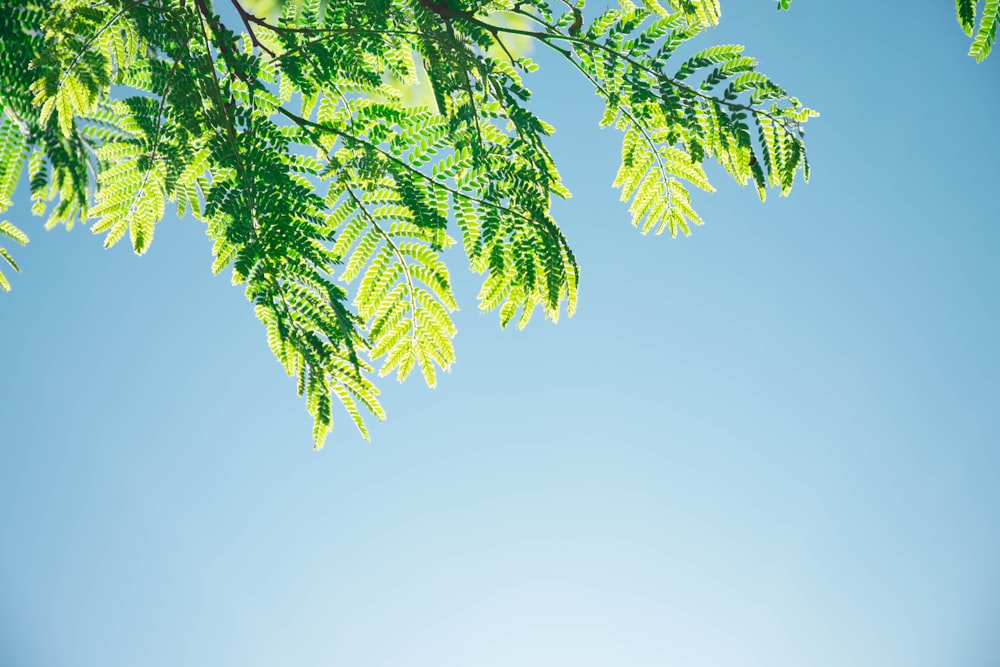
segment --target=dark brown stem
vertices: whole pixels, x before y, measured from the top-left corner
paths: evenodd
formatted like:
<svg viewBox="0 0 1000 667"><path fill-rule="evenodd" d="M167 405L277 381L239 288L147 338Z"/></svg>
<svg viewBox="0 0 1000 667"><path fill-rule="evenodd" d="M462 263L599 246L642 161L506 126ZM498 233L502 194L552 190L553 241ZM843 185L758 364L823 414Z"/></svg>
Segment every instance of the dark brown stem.
<svg viewBox="0 0 1000 667"><path fill-rule="evenodd" d="M237 11L243 23L246 28L252 44L259 48L273 58L277 57L275 52L266 46L260 41L255 32L253 26L254 24L265 27L270 27L267 22L248 11L240 4L238 0L231 0L231 3Z"/></svg>

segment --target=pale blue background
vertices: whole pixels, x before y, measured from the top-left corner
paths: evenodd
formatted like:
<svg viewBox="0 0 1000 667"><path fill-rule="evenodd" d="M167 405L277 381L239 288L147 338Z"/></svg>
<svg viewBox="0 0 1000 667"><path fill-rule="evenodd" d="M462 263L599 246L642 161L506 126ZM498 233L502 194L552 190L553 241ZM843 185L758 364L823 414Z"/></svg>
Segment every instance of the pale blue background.
<svg viewBox="0 0 1000 667"><path fill-rule="evenodd" d="M137 259L124 244L107 253L86 229L46 233L14 212L32 236L13 293L0 297L0 665L7 667L340 665L354 667L660 666L711 667L995 667L1000 664L1000 229L997 224L1000 52L978 67L968 56L951 0L869 3L796 0L790 13L776 13L771 0L727 0L722 26L699 43L743 42L774 78L824 114L809 126L814 183L761 205L752 193L719 179L720 193L696 201L708 224L687 241L639 237L609 184L617 166L618 136L597 132L598 102L568 69L548 58L533 85L541 113L560 127L552 146L576 197L557 211L585 269L580 312L571 320L506 332L474 306L475 283L458 265L458 363L437 389L384 382L389 421L374 428L374 444L364 444L344 417L322 453L311 451L309 419L239 290L209 273L210 244L196 222L165 220L147 257Z"/></svg>

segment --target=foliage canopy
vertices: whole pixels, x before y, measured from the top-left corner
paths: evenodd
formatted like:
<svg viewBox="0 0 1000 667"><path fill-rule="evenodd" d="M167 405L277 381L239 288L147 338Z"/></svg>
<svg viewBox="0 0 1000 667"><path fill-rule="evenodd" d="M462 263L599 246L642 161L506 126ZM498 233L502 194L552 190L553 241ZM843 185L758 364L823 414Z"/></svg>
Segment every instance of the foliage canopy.
<svg viewBox="0 0 1000 667"><path fill-rule="evenodd" d="M760 71L738 45L708 46L683 59L674 53L720 19L718 0L647 0L639 7L628 0L587 20L581 2L537 0L295 0L270 10L236 0L215 8L208 0L0 0L0 212L8 208L26 163L33 213L47 217L46 227L87 222L108 248L127 236L136 254L146 252L168 205L203 222L213 244L213 272L231 269L234 283L243 284L274 352L305 398L319 447L332 425L334 396L367 439L364 413L385 417L371 376L395 373L401 381L417 368L429 385L454 362L452 311L457 308L445 259L453 245L483 279L479 306L523 327L537 309L553 320L575 309L580 268L550 211L552 197L568 197L545 141L554 129L531 111L525 79L537 66L515 44L526 39L559 55L606 103L602 123L623 133L621 164L615 182L638 230L687 234L702 221L691 205L690 187L712 191L702 164L714 159L739 183L788 194L798 172L809 178L802 126L814 114ZM19 228L3 220L0 233L22 245L28 239ZM967 18L972 0L959 0L960 16ZM411 91L422 84L430 92L422 102ZM0 246L0 256L16 270L12 254ZM986 13L995 19L997 0L988 0Z"/></svg>

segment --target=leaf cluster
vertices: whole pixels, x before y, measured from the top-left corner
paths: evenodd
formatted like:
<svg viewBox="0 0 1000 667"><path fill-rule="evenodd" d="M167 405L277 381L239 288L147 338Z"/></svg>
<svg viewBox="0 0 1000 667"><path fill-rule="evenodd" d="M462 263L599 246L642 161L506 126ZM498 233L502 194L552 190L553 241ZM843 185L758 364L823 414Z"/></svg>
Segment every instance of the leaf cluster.
<svg viewBox="0 0 1000 667"><path fill-rule="evenodd" d="M538 68L515 44L527 40L560 56L606 103L602 124L623 132L622 164L616 180L637 229L679 234L700 223L688 187L712 190L702 164L716 160L740 183L754 183L762 199L770 186L787 195L798 172L808 177L802 125L814 114L763 74L738 45L712 46L681 60L673 54L720 19L717 0L629 3L588 18L582 2L535 0L288 0L272 14L257 13L237 0L216 7L206 0L0 0L0 106L0 211L6 209L26 163L34 214L48 215L47 226L85 221L109 248L127 237L135 253L146 253L168 206L203 223L212 244L213 272L231 271L264 326L270 347L305 399L319 447L332 426L335 398L367 439L366 414L384 418L373 376L393 374L401 380L417 370L430 387L455 361L451 256L462 254L471 271L482 276L479 306L523 327L537 311L553 321L575 309L581 269L551 211L552 199L569 197L546 143L554 128L534 113L525 78ZM4 221L0 233L19 243L28 241L20 229ZM428 86L427 104L415 104L406 87ZM8 252L0 247L0 256L17 269Z"/></svg>
<svg viewBox="0 0 1000 667"><path fill-rule="evenodd" d="M956 8L958 21L964 32L974 38L968 54L980 62L988 56L996 39L998 14L1000 14L1000 0L985 0L979 19L978 30L976 26L977 7L980 3L976 0L956 0Z"/></svg>
<svg viewBox="0 0 1000 667"><path fill-rule="evenodd" d="M998 14L1000 16L1000 0L985 0L980 16L978 30L976 26L977 8L980 4L979 0L956 0L956 9L958 22L967 36L974 38L968 55L975 58L976 62L982 62L990 53L996 39ZM791 0L778 0L778 11L790 9Z"/></svg>

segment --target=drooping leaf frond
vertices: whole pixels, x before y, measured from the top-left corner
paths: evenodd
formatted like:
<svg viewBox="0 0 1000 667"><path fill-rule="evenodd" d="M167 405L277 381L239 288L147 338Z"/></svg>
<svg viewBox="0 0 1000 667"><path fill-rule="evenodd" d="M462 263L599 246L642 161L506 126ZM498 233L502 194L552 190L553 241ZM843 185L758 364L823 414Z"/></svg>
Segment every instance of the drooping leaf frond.
<svg viewBox="0 0 1000 667"><path fill-rule="evenodd" d="M13 204L11 199L23 170L27 149L27 139L15 123L5 117L0 119L0 214L5 211ZM0 224L0 235L23 245L28 242L28 238L20 229L4 219ZM0 256L8 266L16 272L21 271L18 265L5 246L0 246ZM9 291L11 286L8 279L0 269L0 290Z"/></svg>
<svg viewBox="0 0 1000 667"><path fill-rule="evenodd" d="M28 237L23 232L8 221L0 221L0 235L12 240L21 245L25 245L28 241ZM5 247L0 246L0 256L8 266L16 272L20 271L19 266ZM4 291L10 291L10 283L1 269L0 271L0 288Z"/></svg>
<svg viewBox="0 0 1000 667"><path fill-rule="evenodd" d="M996 37L998 13L1000 15L1000 0L985 0L977 29L976 22L978 0L956 0L956 10L958 22L966 35L973 38L973 42L970 48L969 55L975 58L978 63L984 60L990 53Z"/></svg>
<svg viewBox="0 0 1000 667"><path fill-rule="evenodd" d="M986 0L982 12L979 25L970 48L969 55L975 58L978 63L984 60L990 53L996 39L998 15L1000 15L1000 0ZM970 13L967 7L963 10L960 6L960 18L963 28L966 29L967 34L971 34L971 21L967 22L966 18ZM970 4L972 0L958 0L960 5ZM974 17L974 7L972 13Z"/></svg>

